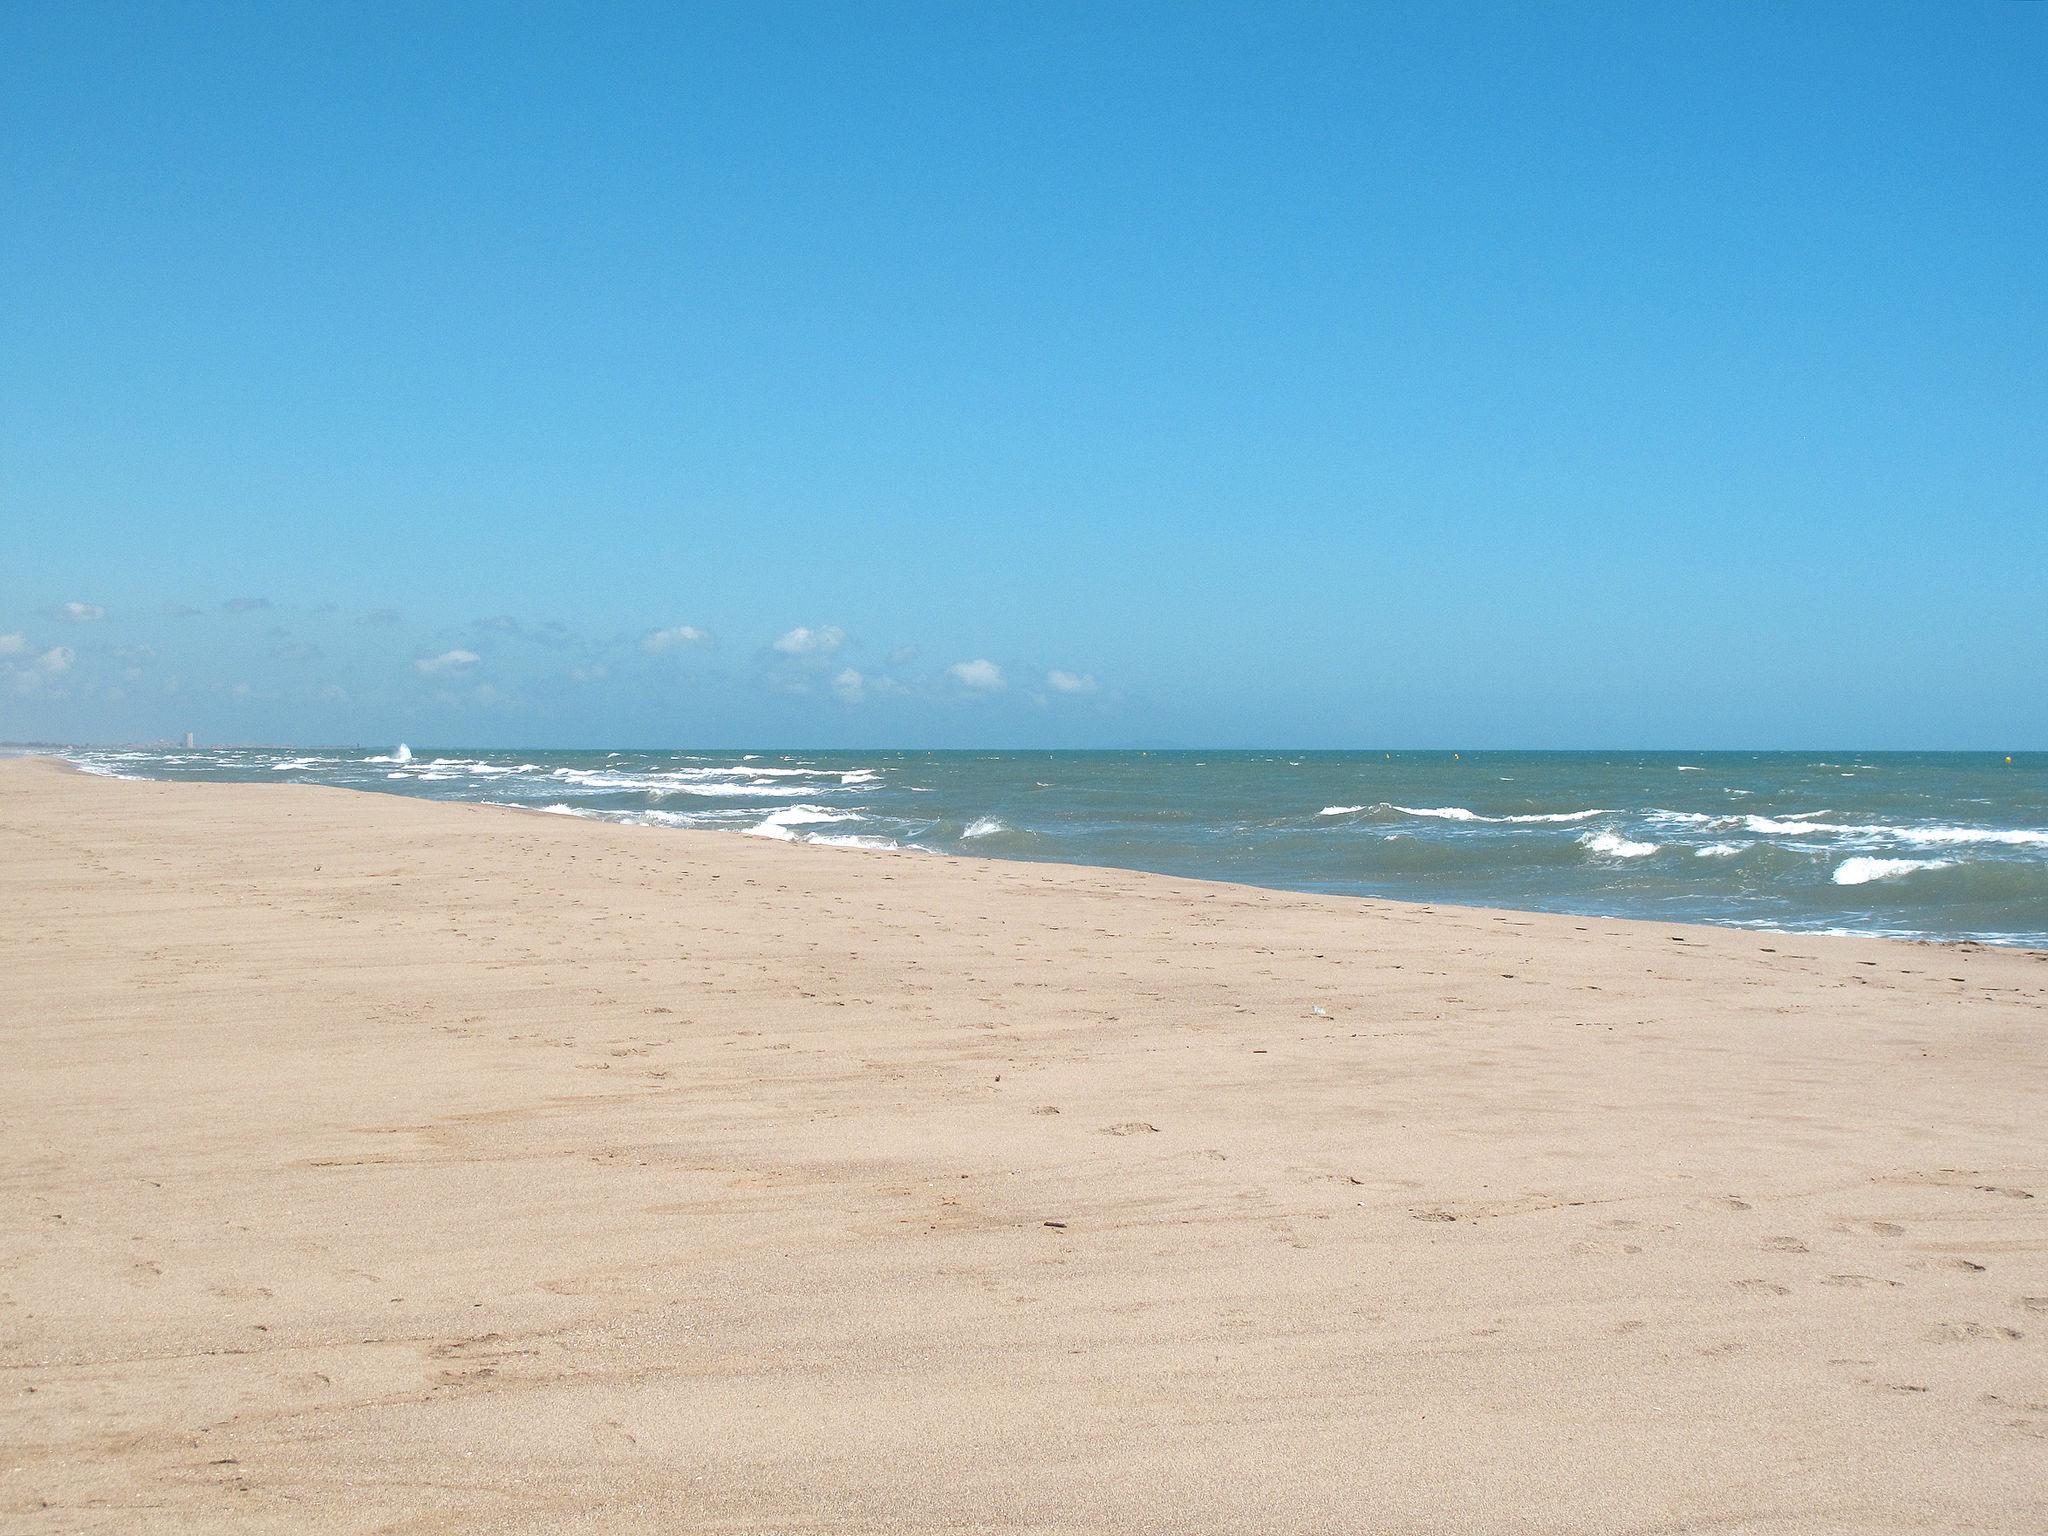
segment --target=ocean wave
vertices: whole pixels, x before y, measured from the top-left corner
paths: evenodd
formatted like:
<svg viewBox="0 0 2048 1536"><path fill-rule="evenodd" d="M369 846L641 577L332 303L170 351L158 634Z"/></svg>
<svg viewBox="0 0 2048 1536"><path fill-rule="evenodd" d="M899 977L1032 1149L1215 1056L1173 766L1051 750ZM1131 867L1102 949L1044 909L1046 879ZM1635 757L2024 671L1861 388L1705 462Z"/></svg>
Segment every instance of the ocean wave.
<svg viewBox="0 0 2048 1536"><path fill-rule="evenodd" d="M1835 885L1853 886L1900 877L1921 871L1950 867L1957 861L1942 859L1915 859L1860 856L1847 859L1835 869L1831 878Z"/></svg>
<svg viewBox="0 0 2048 1536"><path fill-rule="evenodd" d="M1644 857L1659 852L1660 845L1653 842L1634 841L1607 829L1581 834L1576 841L1591 853L1603 856L1628 859Z"/></svg>
<svg viewBox="0 0 2048 1536"><path fill-rule="evenodd" d="M805 840L803 835L793 830L799 826L856 821L861 818L855 813L833 810L825 807L797 805L774 811L754 826L745 829L748 835L787 841Z"/></svg>
<svg viewBox="0 0 2048 1536"><path fill-rule="evenodd" d="M412 760L412 752L408 745L400 743L391 754L367 757L362 761L374 764L409 764Z"/></svg>
<svg viewBox="0 0 2048 1536"><path fill-rule="evenodd" d="M1991 829L1937 825L1929 827L1876 829L1891 833L1901 841L1928 846L1983 844L2013 846L2048 846L2048 829Z"/></svg>
<svg viewBox="0 0 2048 1536"><path fill-rule="evenodd" d="M123 773L102 762L82 757L72 757L66 759L76 770L89 775L121 780L129 780L142 779L143 775Z"/></svg>
<svg viewBox="0 0 2048 1536"><path fill-rule="evenodd" d="M1720 858L1736 856L1755 846L1755 843L1722 841L1703 845L1693 850L1696 857Z"/></svg>
<svg viewBox="0 0 2048 1536"><path fill-rule="evenodd" d="M613 769L581 769L564 767L552 770L549 777L587 791L607 791L655 795L684 794L703 797L744 798L800 798L837 789L838 785L789 784L751 780L743 782L725 778L715 780L706 776L707 770L637 773ZM724 770L728 772L756 773L750 770Z"/></svg>
<svg viewBox="0 0 2048 1536"><path fill-rule="evenodd" d="M1972 827L1939 823L1921 826L1869 823L1854 823L1748 816L1741 820L1754 833L1800 836L1823 835L1853 837L1931 847L1961 845L2048 846L2048 829Z"/></svg>
<svg viewBox="0 0 2048 1536"><path fill-rule="evenodd" d="M990 836L1010 830L1005 823L995 817L980 817L969 822L961 834L963 839L975 839Z"/></svg>
<svg viewBox="0 0 2048 1536"><path fill-rule="evenodd" d="M1327 806L1317 813L1324 817L1372 812L1392 812L1415 817L1465 823L1506 824L1563 824L1579 822L1614 813L1601 808L1564 812L1530 813L1491 815L1477 812L1463 806L1415 807L1382 802L1373 805Z"/></svg>
<svg viewBox="0 0 2048 1536"><path fill-rule="evenodd" d="M1801 836L1845 830L1839 824L1820 822L1798 818L1779 818L1751 814L1739 818L1740 824L1758 835L1784 835Z"/></svg>

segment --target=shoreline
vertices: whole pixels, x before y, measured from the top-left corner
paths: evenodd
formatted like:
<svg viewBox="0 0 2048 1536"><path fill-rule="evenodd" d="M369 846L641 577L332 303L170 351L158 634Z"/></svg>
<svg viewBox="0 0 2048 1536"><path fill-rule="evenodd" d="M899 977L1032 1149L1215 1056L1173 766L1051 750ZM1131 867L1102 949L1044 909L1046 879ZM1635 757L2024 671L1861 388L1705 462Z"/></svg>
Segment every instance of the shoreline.
<svg viewBox="0 0 2048 1536"><path fill-rule="evenodd" d="M637 831L719 837L744 837L791 846L815 847L830 852L950 859L1084 872L1099 871L1315 899L1393 904L1425 911L1446 910L1488 915L1553 918L1578 922L1621 923L1775 936L1795 940L1851 940L1959 950L1983 949L2015 954L2048 956L2048 947L1978 938L1942 938L1893 933L1865 933L1846 928L1806 929L1704 919L1635 917L1623 914L1531 907L1498 907L1390 895L1312 890L1290 885L1268 885L1115 864L1081 864L1064 861L916 847L892 848L767 837L736 829L668 826L631 822L602 814L552 811L540 807L485 800L428 799L395 791L353 786L266 783L260 780L206 781L257 789L314 789L556 818ZM8 760L47 763L66 772L117 782L161 784L191 782L114 774L45 753L26 753Z"/></svg>
<svg viewBox="0 0 2048 1536"><path fill-rule="evenodd" d="M323 786L132 781L0 761L0 1209L0 1363L17 1389L0 1408L0 1513L23 1529L243 1530L1330 1531L1360 1518L1406 1531L2034 1532L2048 1521L2040 1458L2048 1433L2048 956L2038 951L1446 906L976 856L871 860L753 837L645 839L635 827Z"/></svg>

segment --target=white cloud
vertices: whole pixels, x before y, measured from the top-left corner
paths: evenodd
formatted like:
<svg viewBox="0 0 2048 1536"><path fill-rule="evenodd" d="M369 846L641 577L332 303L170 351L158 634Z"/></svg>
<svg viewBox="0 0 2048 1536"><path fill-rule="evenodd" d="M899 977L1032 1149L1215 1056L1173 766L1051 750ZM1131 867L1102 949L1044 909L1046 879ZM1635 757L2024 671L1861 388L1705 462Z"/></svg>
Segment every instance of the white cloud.
<svg viewBox="0 0 2048 1536"><path fill-rule="evenodd" d="M706 631L693 625L683 624L648 632L640 641L641 649L650 654L658 654L693 646L708 645L713 637Z"/></svg>
<svg viewBox="0 0 2048 1536"><path fill-rule="evenodd" d="M71 600L54 610L55 616L70 622L92 622L104 619L107 611L101 606Z"/></svg>
<svg viewBox="0 0 2048 1536"><path fill-rule="evenodd" d="M823 626L815 630L805 626L799 626L790 630L773 642L773 650L789 656L828 655L840 648L845 638L843 630L836 626Z"/></svg>
<svg viewBox="0 0 2048 1536"><path fill-rule="evenodd" d="M24 696L45 692L61 695L63 689L54 681L69 672L75 660L75 653L68 647L58 646L50 649L35 658L6 668L4 674L13 692Z"/></svg>
<svg viewBox="0 0 2048 1536"><path fill-rule="evenodd" d="M1005 679L1000 667L986 658L954 663L947 670L948 674L963 686L980 691L991 691L1005 687Z"/></svg>
<svg viewBox="0 0 2048 1536"><path fill-rule="evenodd" d="M417 670L424 674L430 674L463 669L477 664L481 659L476 653L462 649L453 649L433 657L417 659L414 664Z"/></svg>
<svg viewBox="0 0 2048 1536"><path fill-rule="evenodd" d="M838 673L832 681L832 691L841 701L850 704L856 704L863 701L866 691L866 680L858 670L849 667Z"/></svg>
<svg viewBox="0 0 2048 1536"><path fill-rule="evenodd" d="M0 634L0 656L21 654L27 649L27 641L25 635L19 632Z"/></svg>
<svg viewBox="0 0 2048 1536"><path fill-rule="evenodd" d="M1065 694L1082 694L1094 692L1098 685L1092 674L1080 674L1055 668L1046 674L1046 686L1054 692Z"/></svg>
<svg viewBox="0 0 2048 1536"><path fill-rule="evenodd" d="M609 669L603 663L594 663L588 666L572 668L569 673L570 680L583 684L605 681L609 675Z"/></svg>

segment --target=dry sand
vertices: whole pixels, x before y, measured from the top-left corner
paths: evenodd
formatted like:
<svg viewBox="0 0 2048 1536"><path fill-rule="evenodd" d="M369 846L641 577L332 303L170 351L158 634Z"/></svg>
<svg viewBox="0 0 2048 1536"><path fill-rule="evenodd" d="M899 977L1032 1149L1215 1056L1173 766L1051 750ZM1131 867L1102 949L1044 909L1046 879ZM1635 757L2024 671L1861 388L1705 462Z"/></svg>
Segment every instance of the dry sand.
<svg viewBox="0 0 2048 1536"><path fill-rule="evenodd" d="M2042 1532L2048 1518L2048 956L1328 899L1098 870L820 849L302 787L126 784L0 762L0 1213L0 1525L9 1531L443 1531Z"/></svg>

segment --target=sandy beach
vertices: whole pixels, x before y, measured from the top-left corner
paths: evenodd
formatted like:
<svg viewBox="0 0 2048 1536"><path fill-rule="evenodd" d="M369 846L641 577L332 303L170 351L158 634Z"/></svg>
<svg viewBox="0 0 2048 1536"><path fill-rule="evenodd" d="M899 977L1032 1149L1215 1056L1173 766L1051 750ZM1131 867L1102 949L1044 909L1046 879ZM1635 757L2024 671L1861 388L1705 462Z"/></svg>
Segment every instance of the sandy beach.
<svg viewBox="0 0 2048 1536"><path fill-rule="evenodd" d="M2048 1528L2048 955L1313 897L1094 869L818 848L315 788L115 782L24 759L0 763L0 1368L0 1525L11 1531L2037 1532Z"/></svg>

